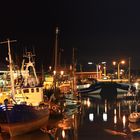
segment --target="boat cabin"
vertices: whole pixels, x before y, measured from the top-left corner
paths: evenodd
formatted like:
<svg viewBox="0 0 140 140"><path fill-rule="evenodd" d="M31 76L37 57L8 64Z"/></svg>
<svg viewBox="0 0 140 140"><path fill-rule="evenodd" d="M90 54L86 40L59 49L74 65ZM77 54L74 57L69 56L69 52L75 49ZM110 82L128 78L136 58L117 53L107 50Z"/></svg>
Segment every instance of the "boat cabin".
<svg viewBox="0 0 140 140"><path fill-rule="evenodd" d="M41 102L45 101L43 99L43 89L44 88L40 87L36 86L38 87L28 87L20 88L16 90L15 99L18 105L19 104L24 103L29 105L38 106Z"/></svg>

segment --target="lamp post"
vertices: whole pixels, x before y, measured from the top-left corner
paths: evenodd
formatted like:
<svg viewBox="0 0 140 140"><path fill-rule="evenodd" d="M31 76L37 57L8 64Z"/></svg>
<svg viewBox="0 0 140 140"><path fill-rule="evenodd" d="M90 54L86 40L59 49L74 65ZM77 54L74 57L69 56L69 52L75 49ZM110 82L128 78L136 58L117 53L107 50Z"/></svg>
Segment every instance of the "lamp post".
<svg viewBox="0 0 140 140"><path fill-rule="evenodd" d="M120 64L125 64L125 61L123 60L119 62L118 61L118 65L117 62L115 62L114 60L113 65L116 65L117 63L117 67L118 73L117 71L118 77L119 80L120 78Z"/></svg>
<svg viewBox="0 0 140 140"><path fill-rule="evenodd" d="M102 62L102 64L105 66L103 67L104 73L104 77L106 77L106 73L107 75L106 70L106 62Z"/></svg>

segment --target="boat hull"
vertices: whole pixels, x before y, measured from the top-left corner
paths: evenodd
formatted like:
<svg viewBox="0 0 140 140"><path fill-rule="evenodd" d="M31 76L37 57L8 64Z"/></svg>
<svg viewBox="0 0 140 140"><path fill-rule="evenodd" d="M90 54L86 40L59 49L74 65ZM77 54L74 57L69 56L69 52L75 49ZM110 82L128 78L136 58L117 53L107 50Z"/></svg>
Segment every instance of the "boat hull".
<svg viewBox="0 0 140 140"><path fill-rule="evenodd" d="M2 132L3 131L9 133L11 137L24 134L27 133L40 129L42 127L47 124L49 117L50 116L45 116L47 117L43 117L39 119L35 120L31 122L22 123L21 125L21 123L11 124L0 124Z"/></svg>
<svg viewBox="0 0 140 140"><path fill-rule="evenodd" d="M2 132L6 132L10 134L11 137L23 134L34 131L39 129L45 125L47 124L49 118L50 112L47 105L47 107L42 106L38 107L35 107L23 105L18 105L11 107L9 111L8 108L0 111L0 125Z"/></svg>

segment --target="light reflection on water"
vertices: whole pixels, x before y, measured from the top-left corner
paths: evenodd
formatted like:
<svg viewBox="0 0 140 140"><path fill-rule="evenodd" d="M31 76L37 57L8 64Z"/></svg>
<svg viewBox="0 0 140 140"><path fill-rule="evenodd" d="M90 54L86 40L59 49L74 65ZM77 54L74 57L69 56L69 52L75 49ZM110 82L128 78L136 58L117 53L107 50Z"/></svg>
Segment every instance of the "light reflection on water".
<svg viewBox="0 0 140 140"><path fill-rule="evenodd" d="M80 107L77 109L72 107L72 108L67 111L64 118L56 120L55 123L50 123L46 126L46 130L42 131L38 131L28 134L16 137L11 138L7 137L6 136L4 140L9 140L7 139L14 140L63 140L107 140L135 140L140 139L140 138L139 134L134 136L130 133L129 126L133 125L128 123L128 116L131 112L139 110L139 107L137 106L137 102L133 101L124 100L112 102L108 102L107 100L103 101L92 97L86 97L88 98L83 98Z"/></svg>
<svg viewBox="0 0 140 140"><path fill-rule="evenodd" d="M116 140L125 139L127 140L130 139L132 140L140 138L140 134L138 133L134 135L135 134L130 133L130 131L129 127L133 125L132 123L129 123L128 119L128 115L132 112L140 110L140 109L138 106L138 102L137 102L134 100L123 100L111 102L106 101L108 100L102 101L100 100L90 99L90 102L92 102L90 106L90 109L88 105L84 104L85 108L85 114L89 113L90 114L88 115L93 114L92 116L94 116L94 120L93 120L92 124L96 126L97 125L101 126L99 130L101 135L101 137L99 137L97 132L94 128L95 132L92 131L92 136L93 136L97 139L118 139ZM89 134L88 140L90 137L91 133L87 133L85 134ZM91 119L89 116L89 120L91 123ZM86 120L86 123L88 123L88 120ZM112 137L108 136L110 135L114 137ZM80 135L79 133L79 137L81 138ZM80 140L84 140L85 139L80 139ZM106 134L104 133L105 131L106 133ZM103 134L104 138L102 136ZM139 127L140 129L140 124ZM87 100L86 98L85 100ZM89 125L90 127L90 124Z"/></svg>

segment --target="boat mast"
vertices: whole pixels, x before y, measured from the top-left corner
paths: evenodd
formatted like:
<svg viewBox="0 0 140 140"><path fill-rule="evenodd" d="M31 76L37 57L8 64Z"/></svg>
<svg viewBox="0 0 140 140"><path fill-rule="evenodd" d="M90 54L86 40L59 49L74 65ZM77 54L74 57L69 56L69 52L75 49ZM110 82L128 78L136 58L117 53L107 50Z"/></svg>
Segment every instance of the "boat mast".
<svg viewBox="0 0 140 140"><path fill-rule="evenodd" d="M8 45L8 49L9 63L10 73L11 87L12 90L11 95L14 100L15 96L14 97L15 93L14 80L13 70L12 59L11 54L10 43L15 42L17 41L15 40L11 40L7 39L7 41L1 42L0 43L1 44L7 44Z"/></svg>
<svg viewBox="0 0 140 140"><path fill-rule="evenodd" d="M56 32L55 45L55 58L54 69L56 72L57 66L57 62L58 60L57 59L58 55L57 57L58 49L58 31L59 33L58 27L56 27L56 31L55 34Z"/></svg>
<svg viewBox="0 0 140 140"><path fill-rule="evenodd" d="M59 33L58 27L56 27L55 34L55 55L54 68L54 81L53 79L54 85L54 94L56 91L56 78L57 64L58 59L57 61L57 59L58 55L57 57L58 49L58 31Z"/></svg>
<svg viewBox="0 0 140 140"><path fill-rule="evenodd" d="M130 84L131 82L131 58L129 56L129 67L128 80Z"/></svg>
<svg viewBox="0 0 140 140"><path fill-rule="evenodd" d="M76 69L75 64L76 66L75 57L75 48L73 48L72 53L72 66L73 64L72 69L73 83L73 93L77 92L76 91L76 80L75 71Z"/></svg>

